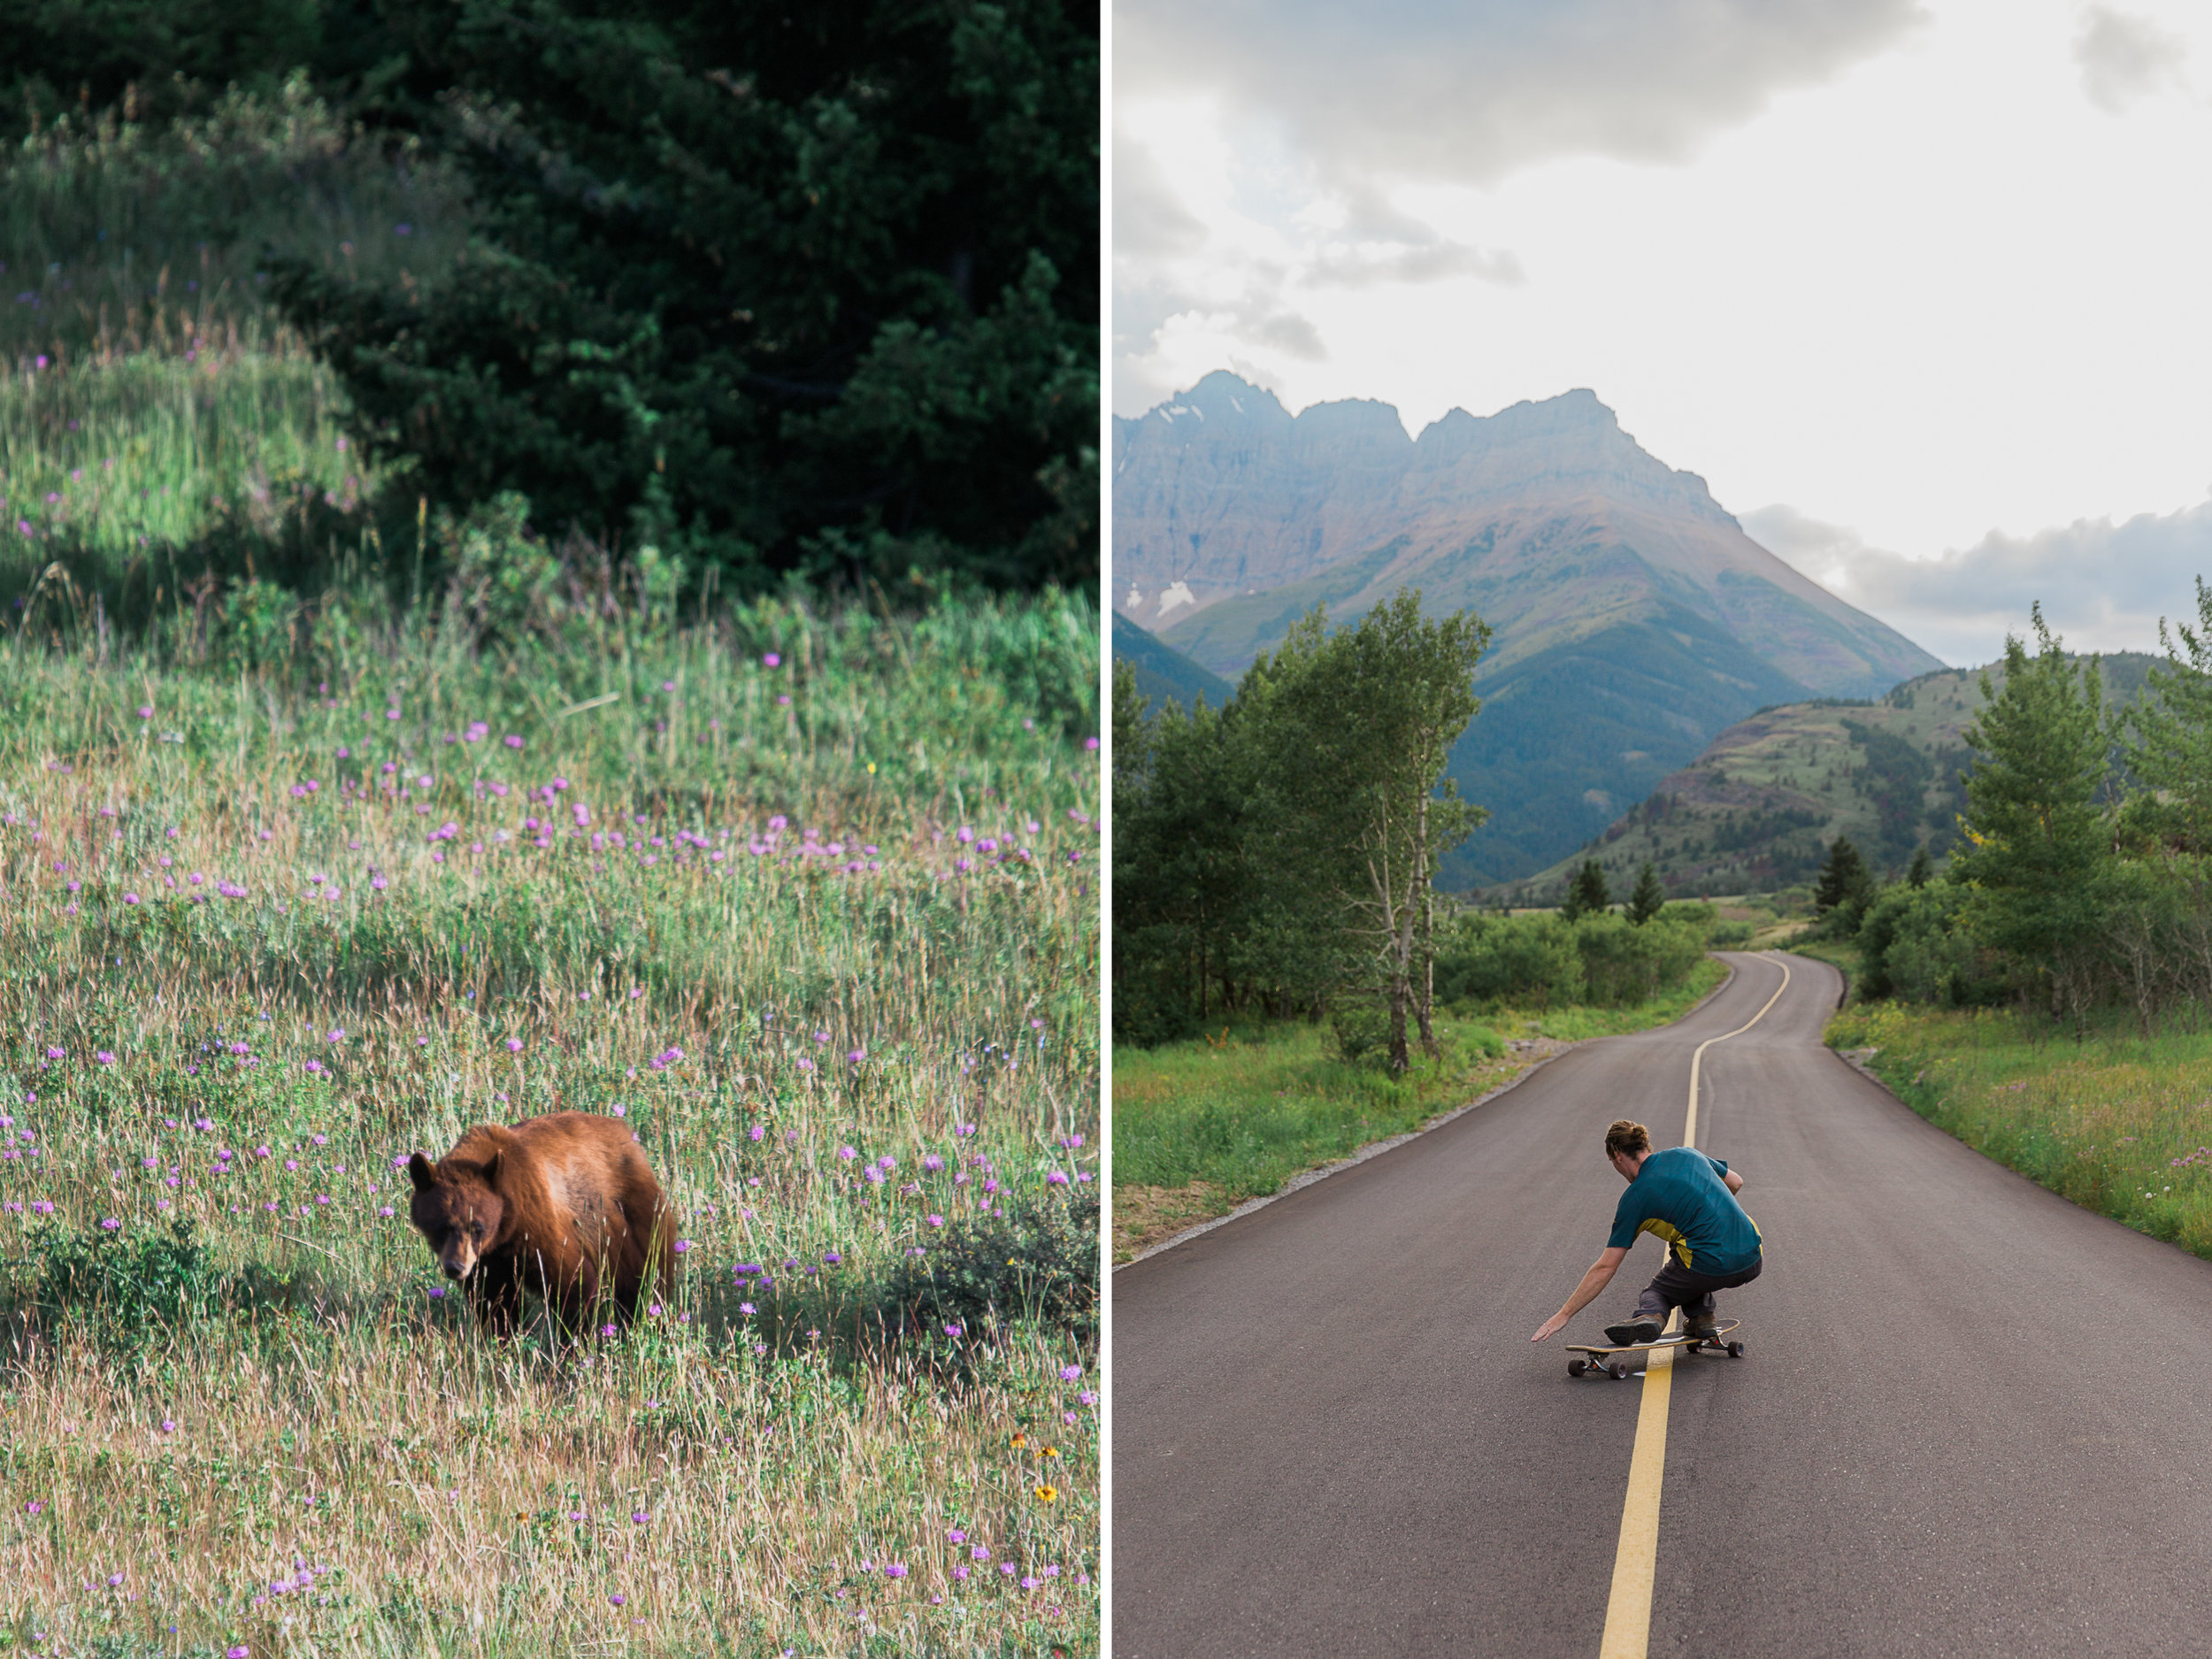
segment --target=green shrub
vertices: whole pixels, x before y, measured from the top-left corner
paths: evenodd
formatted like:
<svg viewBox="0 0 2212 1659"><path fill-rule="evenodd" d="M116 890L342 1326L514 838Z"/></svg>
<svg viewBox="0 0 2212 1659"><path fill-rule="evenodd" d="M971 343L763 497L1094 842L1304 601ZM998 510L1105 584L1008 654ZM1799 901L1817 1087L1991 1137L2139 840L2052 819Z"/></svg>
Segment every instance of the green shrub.
<svg viewBox="0 0 2212 1659"><path fill-rule="evenodd" d="M1459 1041L1464 1060L1469 1064L1502 1058L1506 1051L1505 1040L1496 1032L1486 1026L1473 1025L1463 1029L1459 1033Z"/></svg>
<svg viewBox="0 0 2212 1659"><path fill-rule="evenodd" d="M291 655L302 608L298 600L288 588L269 580L253 580L233 586L223 597L217 641L218 659L227 665L250 669L287 661Z"/></svg>
<svg viewBox="0 0 2212 1659"><path fill-rule="evenodd" d="M1579 1003L1611 1007L1641 1002L1683 979L1709 947L1716 917L1709 905L1670 905L1640 927L1621 915L1594 910L1570 922L1551 915L1513 917L1473 913L1461 917L1447 929L1438 946L1435 984L1439 1000L1449 1003L1477 1005L1501 1001L1542 1009Z"/></svg>
<svg viewBox="0 0 2212 1659"><path fill-rule="evenodd" d="M1440 1001L1481 1002L1512 999L1540 1008L1578 1002L1584 992L1584 970L1572 926L1549 916L1506 918L1474 912L1459 918L1440 937L1435 966L1436 995Z"/></svg>
<svg viewBox="0 0 2212 1659"><path fill-rule="evenodd" d="M927 1255L910 1258L889 1279L879 1307L879 1321L886 1333L939 1348L1020 1318L1041 1323L1087 1346L1097 1340L1100 1207L1096 1187L1087 1185L1064 1197L1025 1200L1006 1210L953 1225Z"/></svg>
<svg viewBox="0 0 2212 1659"><path fill-rule="evenodd" d="M1330 1022L1340 1056L1348 1064L1381 1063L1387 1057L1390 1038L1390 1020L1386 1007L1366 999L1347 999L1331 1011Z"/></svg>
<svg viewBox="0 0 2212 1659"><path fill-rule="evenodd" d="M1860 1001L1892 998L1949 1006L1991 1001L2001 995L2002 987L1984 967L1981 952L1963 924L1966 889L1940 880L1918 888L1901 884L1885 890L1869 908L1856 937L1864 968L1854 993Z"/></svg>
<svg viewBox="0 0 2212 1659"><path fill-rule="evenodd" d="M189 1220L177 1217L164 1231L146 1230L132 1234L95 1224L78 1230L43 1229L30 1235L34 1305L47 1320L76 1322L109 1352L136 1352L212 1311L221 1299L222 1280Z"/></svg>
<svg viewBox="0 0 2212 1659"><path fill-rule="evenodd" d="M1707 931L1692 920L1676 920L1663 913L1640 927L1617 914L1592 914L1574 924L1574 943L1581 962L1587 1002L1601 1006L1620 1006L1643 1002L1685 978L1707 949Z"/></svg>

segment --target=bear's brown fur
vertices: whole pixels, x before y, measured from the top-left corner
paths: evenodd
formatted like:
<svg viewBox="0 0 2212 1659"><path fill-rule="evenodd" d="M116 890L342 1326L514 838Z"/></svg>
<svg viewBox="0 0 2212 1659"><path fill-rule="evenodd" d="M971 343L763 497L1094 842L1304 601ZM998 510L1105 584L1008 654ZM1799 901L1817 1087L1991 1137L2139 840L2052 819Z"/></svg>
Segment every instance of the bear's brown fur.
<svg viewBox="0 0 2212 1659"><path fill-rule="evenodd" d="M640 1291L650 1273L665 1300L672 1285L676 1218L632 1133L620 1121L570 1110L507 1125L479 1125L465 1131L448 1155L434 1164L419 1150L409 1161L414 1188L410 1214L449 1278L463 1283L487 1330L511 1335L526 1288L541 1295L563 1328L576 1333L603 1294L610 1296L626 1325L634 1317Z"/></svg>

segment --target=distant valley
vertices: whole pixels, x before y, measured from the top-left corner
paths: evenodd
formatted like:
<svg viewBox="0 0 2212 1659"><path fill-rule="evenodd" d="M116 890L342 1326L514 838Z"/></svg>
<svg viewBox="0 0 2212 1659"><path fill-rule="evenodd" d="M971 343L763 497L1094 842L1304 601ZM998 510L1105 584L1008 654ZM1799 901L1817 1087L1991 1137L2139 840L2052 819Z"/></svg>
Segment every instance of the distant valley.
<svg viewBox="0 0 2212 1659"><path fill-rule="evenodd" d="M1465 889L1534 877L1587 841L1755 709L1818 697L1870 698L1943 664L1891 629L1837 599L1751 541L1694 474L1672 470L1641 449L1592 393L1579 390L1480 419L1457 410L1409 439L1393 408L1370 401L1317 404L1293 419L1270 394L1223 372L1140 419L1115 421L1114 609L1210 672L1233 679L1317 602L1349 622L1402 587L1419 586L1430 614L1471 606L1495 631L1475 681L1485 707L1449 763L1463 795L1489 808L1492 819L1444 868L1441 885Z"/></svg>

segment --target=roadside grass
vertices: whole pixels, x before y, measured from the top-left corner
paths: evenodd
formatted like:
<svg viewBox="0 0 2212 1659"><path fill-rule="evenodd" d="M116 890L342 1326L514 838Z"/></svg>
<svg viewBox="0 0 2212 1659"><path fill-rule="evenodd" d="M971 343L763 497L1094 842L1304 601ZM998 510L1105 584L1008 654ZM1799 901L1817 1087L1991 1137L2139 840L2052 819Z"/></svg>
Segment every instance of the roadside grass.
<svg viewBox="0 0 2212 1659"><path fill-rule="evenodd" d="M1329 1027L1299 1021L1232 1026L1199 1041L1115 1051L1113 1094L1115 1260L1124 1260L1184 1228L1279 1190L1294 1174L1349 1156L1365 1145L1411 1131L1509 1080L1559 1044L1646 1029L1678 1019L1727 977L1724 964L1706 956L1682 985L1643 1004L1440 1013L1436 1024L1440 1061L1418 1054L1405 1076L1394 1079L1378 1064L1346 1062Z"/></svg>
<svg viewBox="0 0 2212 1659"><path fill-rule="evenodd" d="M2212 1255L2212 1031L2178 1027L2144 1035L2131 1017L2113 1012L2077 1040L2071 1030L2013 1010L1940 1010L1885 1002L1846 1008L1829 1022L1824 1040L1838 1050L1865 1050L1869 1067L1913 1110L1960 1141L2070 1201L2208 1259Z"/></svg>
<svg viewBox="0 0 2212 1659"><path fill-rule="evenodd" d="M1096 624L1079 603L1051 598L949 606L911 620L767 600L681 631L606 622L587 648L472 649L452 629L371 620L319 659L295 651L283 672L176 668L114 644L104 663L13 645L0 653L0 1638L46 1652L319 1654L1095 1653L1098 1502L1095 1271L1067 1241L1094 1224L1098 1122L1096 756L1085 743ZM406 1220L406 1152L443 1153L465 1125L563 1109L619 1115L635 1130L683 1219L679 1291L622 1340L485 1342Z"/></svg>
<svg viewBox="0 0 2212 1659"><path fill-rule="evenodd" d="M1729 967L1710 956L1699 958L1681 983L1642 1002L1619 1005L1576 1005L1538 1010L1503 1009L1490 1016L1509 1038L1545 1039L1570 1042L1632 1033L1666 1025L1684 1016L1728 978Z"/></svg>

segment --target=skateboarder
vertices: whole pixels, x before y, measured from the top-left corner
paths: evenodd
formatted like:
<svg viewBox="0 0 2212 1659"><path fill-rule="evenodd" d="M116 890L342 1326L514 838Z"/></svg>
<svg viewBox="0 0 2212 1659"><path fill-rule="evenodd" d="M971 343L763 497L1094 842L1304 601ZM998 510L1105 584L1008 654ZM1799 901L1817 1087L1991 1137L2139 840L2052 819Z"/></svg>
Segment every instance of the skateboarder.
<svg viewBox="0 0 2212 1659"><path fill-rule="evenodd" d="M1722 1162L1686 1146L1653 1153L1646 1126L1624 1118L1609 1125L1605 1143L1608 1158L1630 1186L1619 1202L1607 1247L1563 1307L1536 1332L1531 1340L1540 1342L1555 1333L1607 1286L1639 1233L1650 1231L1671 1247L1665 1266L1642 1292L1632 1319L1605 1328L1609 1342L1620 1346L1658 1340L1671 1308L1683 1307L1687 1335L1716 1336L1714 1291L1747 1284L1762 1271L1762 1241L1757 1227L1735 1199L1745 1179Z"/></svg>

